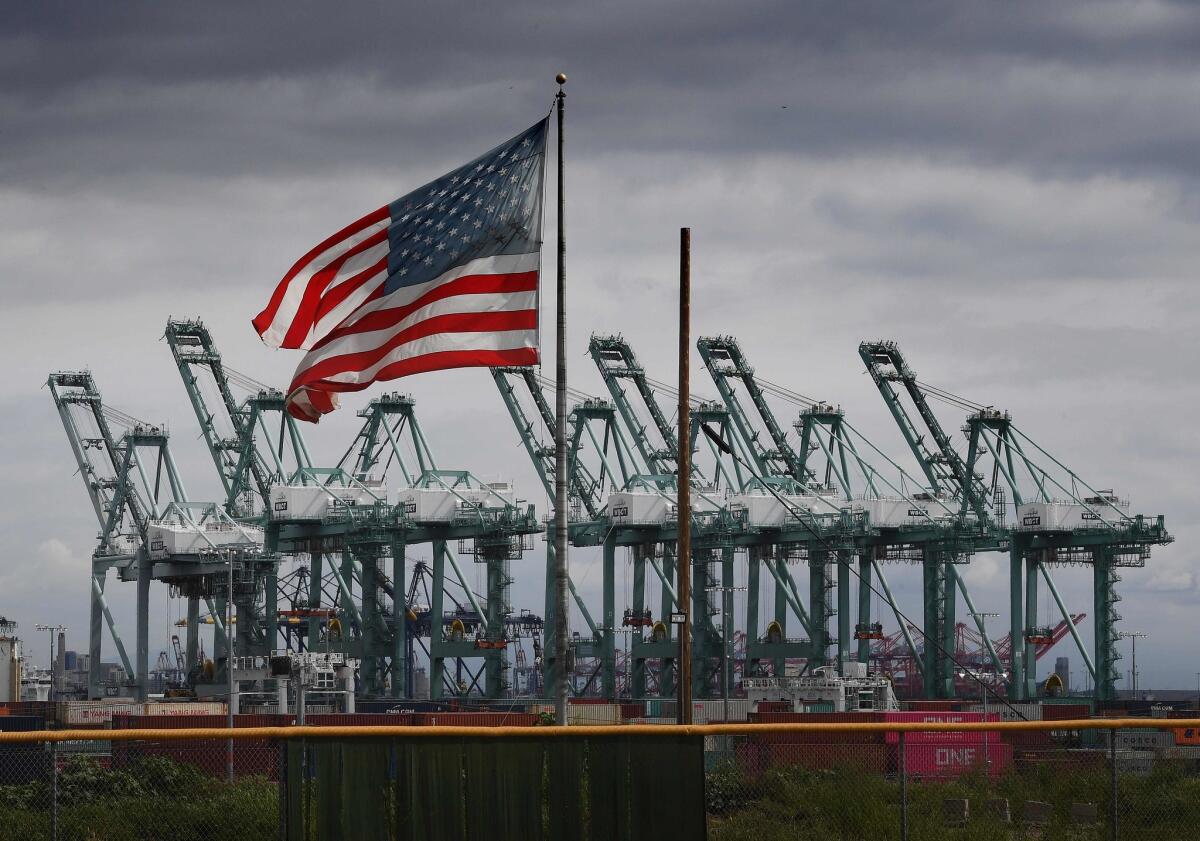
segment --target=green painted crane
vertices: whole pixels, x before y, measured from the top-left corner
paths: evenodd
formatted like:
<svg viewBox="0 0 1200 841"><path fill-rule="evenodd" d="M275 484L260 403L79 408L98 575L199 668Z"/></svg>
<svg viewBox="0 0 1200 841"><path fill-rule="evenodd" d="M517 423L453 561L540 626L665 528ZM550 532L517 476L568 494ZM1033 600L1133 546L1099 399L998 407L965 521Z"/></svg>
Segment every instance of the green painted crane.
<svg viewBox="0 0 1200 841"><path fill-rule="evenodd" d="M856 551L843 551L837 559L838 587L838 663L848 660L851 636L858 642L858 659L865 662L869 655L871 579L878 578L888 594L879 559L916 560L923 566L924 635L937 643L924 645L924 658L918 663L927 691L947 697L955 690L953 662L956 588L971 602L956 566L965 562L973 550L973 540L955 521L956 509L934 489L911 475L846 420L842 409L768 381L756 374L737 341L729 336L699 338L697 347L748 448L757 454L757 464L802 493L816 494L827 505L867 511L870 524L856 539ZM770 404L770 397L800 408L795 427L800 446L793 446ZM858 554L858 622L850 630L852 554ZM827 590L830 585L812 566L810 590ZM888 599L902 632L908 635L908 623L901 619L895 601ZM826 609L814 621L818 628L835 613ZM900 507L900 522L886 509ZM819 565L825 561L819 548L814 547ZM754 409L757 422L747 414L747 404ZM905 639L911 650L917 650L911 638ZM813 599L814 611L821 607L819 600Z"/></svg>
<svg viewBox="0 0 1200 841"><path fill-rule="evenodd" d="M1150 546L1170 542L1161 517L1129 516L1112 498L1111 492L1099 492L1017 429L1010 415L919 380L894 341L862 342L859 353L905 439L931 483L956 498L962 527L978 529L977 547L1010 553L1010 621L1013 644L1009 670L1009 695L1016 700L1036 695L1034 667L1037 642L1046 635L1037 618L1039 578L1046 584L1097 687L1096 698L1101 701L1112 699L1118 674L1116 640L1118 568L1144 565ZM1092 653L1084 644L1051 575L1050 566L1068 562L1091 565L1094 579L1093 621L1095 632ZM966 412L967 455L963 459L932 410L932 399ZM1016 514L1012 527L1005 527L1009 497ZM1057 522L1062 511L1079 518L1074 525Z"/></svg>

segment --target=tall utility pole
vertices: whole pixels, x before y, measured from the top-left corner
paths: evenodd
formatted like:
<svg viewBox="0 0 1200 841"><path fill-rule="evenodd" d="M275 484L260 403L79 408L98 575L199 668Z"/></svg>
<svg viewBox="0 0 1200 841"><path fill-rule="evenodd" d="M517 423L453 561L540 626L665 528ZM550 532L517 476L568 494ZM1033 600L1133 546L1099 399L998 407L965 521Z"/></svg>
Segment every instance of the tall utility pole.
<svg viewBox="0 0 1200 841"><path fill-rule="evenodd" d="M568 569L567 405L566 318L565 295L565 180L564 148L565 73L558 73L556 79L559 89L556 95L558 142L557 277L555 475L555 508L554 531L555 563L555 652L556 656L555 721L559 726L567 724L569 677L571 670L569 622Z"/></svg>
<svg viewBox="0 0 1200 841"><path fill-rule="evenodd" d="M680 286L678 388L679 395L678 418L678 452L677 505L678 517L677 566L679 578L679 605L684 614L684 620L680 627L678 699L677 704L677 724L692 724L691 649L692 620L691 611L690 493L691 446L690 441L690 228L682 228L680 234Z"/></svg>

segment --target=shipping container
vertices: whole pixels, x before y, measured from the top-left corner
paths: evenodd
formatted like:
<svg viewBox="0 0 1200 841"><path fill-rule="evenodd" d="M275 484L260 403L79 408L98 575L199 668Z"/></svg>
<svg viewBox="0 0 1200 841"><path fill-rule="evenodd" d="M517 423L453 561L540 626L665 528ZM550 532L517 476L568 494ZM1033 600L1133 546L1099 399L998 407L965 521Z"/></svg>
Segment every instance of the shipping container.
<svg viewBox="0 0 1200 841"><path fill-rule="evenodd" d="M10 714L0 717L0 732L30 732L45 730L45 723L42 718L35 716L13 715Z"/></svg>
<svg viewBox="0 0 1200 841"><path fill-rule="evenodd" d="M577 704L573 703L568 706L567 715L567 724L572 725L604 725L619 724L621 720L621 708L619 704L605 703L593 703Z"/></svg>
<svg viewBox="0 0 1200 841"><path fill-rule="evenodd" d="M988 713L996 715L1000 721L1039 721L1043 719L1044 705L1035 703L988 703ZM983 704L970 704L963 707L964 711L979 713L983 711Z"/></svg>
<svg viewBox="0 0 1200 841"><path fill-rule="evenodd" d="M728 721L733 722L746 722L752 709L752 702L746 699L731 699L727 703L722 700L712 700L694 701L693 706L693 724L703 724L725 720L726 709L728 709Z"/></svg>
<svg viewBox="0 0 1200 841"><path fill-rule="evenodd" d="M827 770L843 768L872 773L884 773L890 769L890 750L882 744L814 743L768 743L748 742L736 744L734 750L735 761L743 772L749 776L755 777L770 769L797 766L817 770Z"/></svg>
<svg viewBox="0 0 1200 841"><path fill-rule="evenodd" d="M414 713L413 723L418 726L492 727L509 726L535 726L538 722L538 717L531 713L489 713L467 712Z"/></svg>
<svg viewBox="0 0 1200 841"><path fill-rule="evenodd" d="M1176 738L1175 733L1172 729L1162 730L1146 728L1124 729L1115 731L1116 747L1118 751L1125 750L1152 750L1176 746ZM1100 741L1103 746L1107 747L1113 737L1113 731L1100 731L1102 735Z"/></svg>
<svg viewBox="0 0 1200 841"><path fill-rule="evenodd" d="M1088 704L1044 704L1041 710L1043 720L1066 720L1087 719L1091 717L1091 710Z"/></svg>
<svg viewBox="0 0 1200 841"><path fill-rule="evenodd" d="M1138 776L1148 776L1153 772L1156 759L1154 752L1150 750L1116 750L1116 764L1119 772L1131 774Z"/></svg>
<svg viewBox="0 0 1200 841"><path fill-rule="evenodd" d="M982 771L985 767L985 752L983 744L939 744L923 743L910 745L906 743L904 754L905 771L913 778L930 779L953 779L973 771ZM1013 750L1011 745L1002 742L987 744L986 758L990 763L990 775L997 778L1013 764Z"/></svg>
<svg viewBox="0 0 1200 841"><path fill-rule="evenodd" d="M183 701L161 701L159 702L148 702L143 705L143 714L148 715L168 715L172 716L185 715L226 715L226 705L221 702Z"/></svg>
<svg viewBox="0 0 1200 841"><path fill-rule="evenodd" d="M167 715L122 714L117 712L111 719L112 729L181 729L204 728L225 728L227 724L227 715L223 714ZM234 728L290 726L294 721L294 716L289 714L239 714L234 716Z"/></svg>
<svg viewBox="0 0 1200 841"><path fill-rule="evenodd" d="M1000 741L999 731L948 731L911 731L905 733L906 744L982 744L986 740L990 742ZM982 713L966 712L895 712L885 713L885 720L891 723L978 723L986 721ZM891 745L899 742L899 731L888 731L886 741ZM987 721L999 721L997 717L989 713Z"/></svg>
<svg viewBox="0 0 1200 841"><path fill-rule="evenodd" d="M372 714L380 713L385 714L408 714L420 712L426 712L449 711L449 704L442 702L436 702L425 700L397 699L392 700L384 699L374 699L370 700L356 700L355 706L356 712Z"/></svg>
<svg viewBox="0 0 1200 841"><path fill-rule="evenodd" d="M114 714L139 715L143 713L144 705L129 699L103 699L88 701L66 701L58 703L57 714L57 722L66 727L74 727L92 725L106 725L110 723Z"/></svg>
<svg viewBox="0 0 1200 841"><path fill-rule="evenodd" d="M306 715L305 724L309 726L335 726L339 727L370 726L412 726L415 713L359 713L341 713Z"/></svg>

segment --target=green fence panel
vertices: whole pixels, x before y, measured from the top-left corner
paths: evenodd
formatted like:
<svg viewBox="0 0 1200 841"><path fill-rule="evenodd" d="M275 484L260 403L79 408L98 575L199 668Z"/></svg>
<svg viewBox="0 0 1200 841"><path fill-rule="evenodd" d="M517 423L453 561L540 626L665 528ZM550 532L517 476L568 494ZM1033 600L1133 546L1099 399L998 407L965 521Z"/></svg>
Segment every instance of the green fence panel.
<svg viewBox="0 0 1200 841"><path fill-rule="evenodd" d="M630 841L629 768L629 743L625 737L599 737L587 740L588 787L590 804L590 838L594 841Z"/></svg>
<svg viewBox="0 0 1200 841"><path fill-rule="evenodd" d="M499 740L489 739L464 739L463 754L465 776L467 835L471 841L542 841L542 794L543 746L540 740Z"/></svg>
<svg viewBox="0 0 1200 841"><path fill-rule="evenodd" d="M330 841L340 837L341 827L342 805L341 798L342 746L339 742L320 741L310 744L316 778L315 785L316 808L315 825L317 841Z"/></svg>
<svg viewBox="0 0 1200 841"><path fill-rule="evenodd" d="M464 818L465 794L463 772L463 748L461 739L445 738L420 738L408 746L412 796L410 802L411 831L413 839L438 839L442 841L458 841L466 838Z"/></svg>
<svg viewBox="0 0 1200 841"><path fill-rule="evenodd" d="M304 744L302 740L287 740L286 745L286 783L285 790L286 804L281 804L281 808L286 808L286 841L304 841L303 805L304 801L305 782L303 760Z"/></svg>
<svg viewBox="0 0 1200 841"><path fill-rule="evenodd" d="M704 739L696 737L666 735L631 739L628 746L630 775L630 805L632 836L633 841L669 838L687 841L705 838L704 763Z"/></svg>
<svg viewBox="0 0 1200 841"><path fill-rule="evenodd" d="M547 740L546 753L548 832L548 841L577 841L582 835L588 791L584 772L585 742L559 738Z"/></svg>
<svg viewBox="0 0 1200 841"><path fill-rule="evenodd" d="M388 804L389 785L388 772L390 753L387 743L363 740L349 740L340 743L341 753L341 825L338 837L358 841L389 841L392 837Z"/></svg>
<svg viewBox="0 0 1200 841"><path fill-rule="evenodd" d="M416 781L413 772L413 742L398 739L391 742L394 767L392 802L396 841L416 841L415 824Z"/></svg>

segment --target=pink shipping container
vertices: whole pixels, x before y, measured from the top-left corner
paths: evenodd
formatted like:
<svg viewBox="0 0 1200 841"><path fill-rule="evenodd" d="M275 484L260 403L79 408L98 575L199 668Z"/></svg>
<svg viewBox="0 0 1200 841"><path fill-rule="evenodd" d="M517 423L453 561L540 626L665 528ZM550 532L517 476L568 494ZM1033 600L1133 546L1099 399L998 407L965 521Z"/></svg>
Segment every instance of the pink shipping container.
<svg viewBox="0 0 1200 841"><path fill-rule="evenodd" d="M906 745L929 744L982 744L987 733L987 741L994 744L1001 741L999 731L912 731L905 734ZM889 723L978 723L986 721L982 713L960 712L901 712L885 713L886 719ZM887 732L886 741L890 744L896 744L900 740L898 731ZM990 713L986 720L992 722L998 721L998 716Z"/></svg>
<svg viewBox="0 0 1200 841"><path fill-rule="evenodd" d="M905 744L905 767L908 775L925 779L953 779L975 770L982 770L986 761L983 744ZM1013 754L1011 745L1003 743L989 743L987 755L990 760L991 777L998 777L1012 765Z"/></svg>

